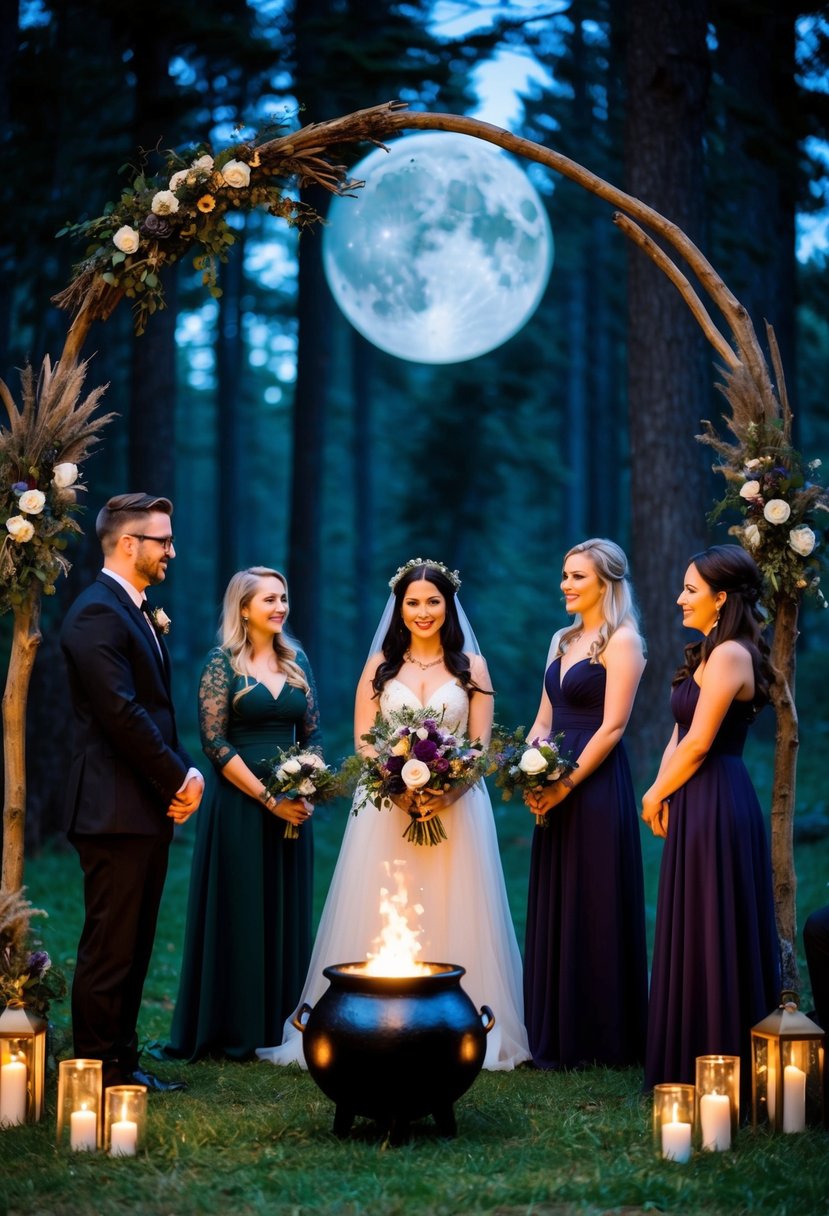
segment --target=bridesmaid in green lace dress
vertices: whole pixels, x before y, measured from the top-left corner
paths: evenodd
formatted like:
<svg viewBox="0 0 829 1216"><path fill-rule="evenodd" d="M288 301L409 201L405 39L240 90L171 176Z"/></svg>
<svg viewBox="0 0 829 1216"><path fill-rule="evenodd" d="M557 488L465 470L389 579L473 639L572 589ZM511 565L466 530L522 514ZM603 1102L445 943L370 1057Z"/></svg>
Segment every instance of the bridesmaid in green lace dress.
<svg viewBox="0 0 829 1216"><path fill-rule="evenodd" d="M311 946L312 857L311 807L302 800L274 799L267 794L262 781L266 760L295 742L311 746L319 743L319 721L313 677L305 655L288 644L283 628L288 614L287 584L281 573L259 566L234 574L225 592L219 645L208 654L199 685L199 716L202 747L214 767L212 787L199 813L192 867L180 987L168 1053L192 1060L208 1054L243 1060L251 1057L260 1044L279 1040L284 1020L296 1006L309 962ZM299 839L284 839L286 823L300 826Z"/></svg>

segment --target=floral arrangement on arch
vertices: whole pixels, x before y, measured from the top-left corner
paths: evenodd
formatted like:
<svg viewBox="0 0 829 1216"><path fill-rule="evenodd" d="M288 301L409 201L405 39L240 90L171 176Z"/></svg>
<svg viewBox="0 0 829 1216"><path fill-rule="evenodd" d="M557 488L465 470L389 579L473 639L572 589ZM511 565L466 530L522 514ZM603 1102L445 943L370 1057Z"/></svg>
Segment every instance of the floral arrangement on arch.
<svg viewBox="0 0 829 1216"><path fill-rule="evenodd" d="M743 519L728 530L755 559L767 584L762 602L772 618L781 599L796 603L806 591L814 594L825 607L827 603L820 588L821 567L827 561L829 533L829 495L819 479L820 459L806 461L791 443L792 419L774 330L767 325L767 335L777 380L777 396L769 380L759 383L751 370L742 365L723 370L724 382L717 385L732 409L726 422L735 442L720 437L708 420L703 422L704 432L696 439L713 448L721 459L713 468L726 479L726 494L708 516L713 523L727 511L737 511Z"/></svg>
<svg viewBox="0 0 829 1216"><path fill-rule="evenodd" d="M95 389L79 404L87 364L53 368L46 358L37 381L30 365L21 372L22 406L18 407L5 383L0 379L0 397L9 416L9 428L0 427L0 613L16 609L38 592L54 595L56 579L71 568L64 554L70 535L82 532L74 516L82 509L78 494L84 490L78 467L98 440L97 433L114 415L92 418L105 388Z"/></svg>
<svg viewBox="0 0 829 1216"><path fill-rule="evenodd" d="M826 601L820 589L820 572L829 536L829 503L825 489L817 480L821 463L819 458L805 463L800 454L786 442L777 426L753 422L748 424L745 445L737 460L719 468L727 480L727 493L711 513L712 522L728 509L739 511L743 518L741 523L730 526L729 531L755 559L770 587L772 600L780 593L795 598L804 592L813 592L826 607Z"/></svg>
<svg viewBox="0 0 829 1216"><path fill-rule="evenodd" d="M275 179L280 170L262 161L255 139L235 144L215 154L203 144L184 154L169 150L164 173L150 177L139 169L116 202L107 204L103 216L63 227L58 233L88 239L84 260L75 269L76 276L99 275L104 282L134 300L135 333L144 333L149 316L165 305L160 273L195 246L194 267L202 272L202 281L215 299L222 295L217 283L217 264L225 261L237 235L226 219L228 213L264 207L268 212L299 228L319 219L314 209L285 193Z"/></svg>

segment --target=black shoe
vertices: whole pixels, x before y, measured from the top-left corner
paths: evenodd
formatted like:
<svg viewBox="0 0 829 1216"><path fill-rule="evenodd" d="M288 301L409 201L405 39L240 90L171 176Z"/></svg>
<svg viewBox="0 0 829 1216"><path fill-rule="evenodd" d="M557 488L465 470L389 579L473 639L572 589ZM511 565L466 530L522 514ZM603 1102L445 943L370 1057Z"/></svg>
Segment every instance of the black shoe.
<svg viewBox="0 0 829 1216"><path fill-rule="evenodd" d="M146 1086L148 1090L156 1092L168 1092L183 1091L187 1089L187 1083L181 1080L166 1081L141 1068L137 1068L131 1075L130 1082Z"/></svg>

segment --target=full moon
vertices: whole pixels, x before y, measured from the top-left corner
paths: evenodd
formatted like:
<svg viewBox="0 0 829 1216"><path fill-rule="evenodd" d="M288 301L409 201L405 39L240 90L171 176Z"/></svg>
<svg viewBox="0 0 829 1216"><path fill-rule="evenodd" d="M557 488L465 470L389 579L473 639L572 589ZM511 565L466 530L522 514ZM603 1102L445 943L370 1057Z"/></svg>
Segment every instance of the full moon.
<svg viewBox="0 0 829 1216"><path fill-rule="evenodd" d="M439 365L469 360L500 346L517 332L535 311L548 281L553 259L552 235L545 208L526 174L502 150L465 135L435 132L410 135L396 141L389 152L377 148L352 169L352 176L367 183L355 198L334 198L322 240L325 275L337 304L354 327L377 347L402 359Z"/></svg>

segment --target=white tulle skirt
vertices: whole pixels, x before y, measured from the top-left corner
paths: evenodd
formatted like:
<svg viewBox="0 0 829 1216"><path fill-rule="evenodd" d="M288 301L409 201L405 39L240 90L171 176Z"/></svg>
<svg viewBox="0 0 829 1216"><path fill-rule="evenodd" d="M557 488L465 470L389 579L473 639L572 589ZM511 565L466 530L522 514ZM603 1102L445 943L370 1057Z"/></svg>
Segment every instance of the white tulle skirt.
<svg viewBox="0 0 829 1216"><path fill-rule="evenodd" d="M315 1005L329 985L322 973L325 966L363 960L375 946L381 928L380 889L395 890L388 864L403 860L409 905L420 904L421 961L460 964L467 970L461 984L478 1010L486 1003L495 1014L495 1024L488 1036L484 1069L509 1070L529 1057L523 1012L521 959L510 914L490 798L484 782L480 782L440 815L449 838L436 846L415 846L402 838L410 819L398 807L379 811L370 803L349 818L322 916L300 1004ZM282 1045L257 1049L258 1058L280 1065L296 1063L305 1068L301 1034L287 1021Z"/></svg>

